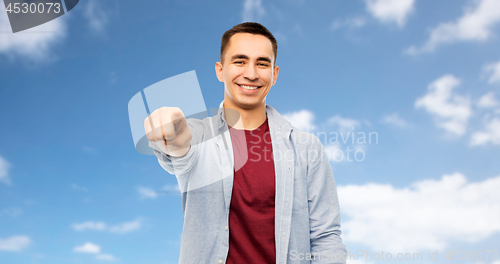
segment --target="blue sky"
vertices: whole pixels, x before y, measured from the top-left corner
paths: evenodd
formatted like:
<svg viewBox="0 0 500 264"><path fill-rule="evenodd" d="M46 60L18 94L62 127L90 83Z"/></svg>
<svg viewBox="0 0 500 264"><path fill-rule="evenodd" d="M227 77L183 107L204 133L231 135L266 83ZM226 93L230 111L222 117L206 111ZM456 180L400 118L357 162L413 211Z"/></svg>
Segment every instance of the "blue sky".
<svg viewBox="0 0 500 264"><path fill-rule="evenodd" d="M4 9L0 13L0 263L177 263L183 222L180 195L176 194L176 179L161 168L154 156L141 155L135 151L128 118L127 105L131 97L149 85L178 74L195 69L207 108L218 107L223 98L223 85L215 77L214 64L219 59L220 39L224 31L243 21L257 21L268 27L278 40L277 65L281 67L278 79L266 101L300 128L328 135L323 143L329 155L338 187L345 243L348 249L398 253L425 252L423 263L445 263L444 253L449 250L483 250L483 260L457 261L463 263L499 264L498 260L485 259L485 250L500 250L500 98L500 0L450 0L256 1L145 1L83 0L67 15L28 31L12 34ZM335 135L349 137L376 133L378 140L370 143L331 142ZM426 261L428 250L439 251L440 261ZM348 148L358 152L358 159L347 159ZM362 259L358 263L388 262Z"/></svg>

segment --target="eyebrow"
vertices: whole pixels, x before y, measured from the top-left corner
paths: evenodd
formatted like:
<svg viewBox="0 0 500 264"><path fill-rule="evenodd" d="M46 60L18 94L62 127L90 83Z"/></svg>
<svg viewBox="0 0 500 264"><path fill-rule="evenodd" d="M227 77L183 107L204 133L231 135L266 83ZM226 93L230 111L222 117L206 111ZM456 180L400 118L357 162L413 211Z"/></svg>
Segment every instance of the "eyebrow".
<svg viewBox="0 0 500 264"><path fill-rule="evenodd" d="M247 59L248 61L249 57L246 55L242 54L236 54L231 57L231 61L238 59ZM259 57L258 56L257 61L267 61L265 62L271 63L271 59L268 57Z"/></svg>

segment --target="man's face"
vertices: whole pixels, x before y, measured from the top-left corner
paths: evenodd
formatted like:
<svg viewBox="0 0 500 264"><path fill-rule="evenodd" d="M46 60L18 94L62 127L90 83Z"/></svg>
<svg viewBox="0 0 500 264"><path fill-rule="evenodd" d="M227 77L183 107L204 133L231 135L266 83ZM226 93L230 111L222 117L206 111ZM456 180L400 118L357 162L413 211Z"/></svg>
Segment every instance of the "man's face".
<svg viewBox="0 0 500 264"><path fill-rule="evenodd" d="M225 84L225 107L249 110L253 109L265 103L265 99L273 84L275 84L279 70L278 66L274 66L274 54L271 41L264 36L247 33L237 33L231 37L225 51L222 64L218 61L215 66L217 76L219 80Z"/></svg>

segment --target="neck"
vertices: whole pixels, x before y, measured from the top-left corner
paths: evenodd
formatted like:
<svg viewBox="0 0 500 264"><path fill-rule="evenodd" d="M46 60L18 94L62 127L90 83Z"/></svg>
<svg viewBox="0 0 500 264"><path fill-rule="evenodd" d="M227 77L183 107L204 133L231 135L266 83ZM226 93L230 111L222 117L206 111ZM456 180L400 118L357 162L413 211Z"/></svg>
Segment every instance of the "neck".
<svg viewBox="0 0 500 264"><path fill-rule="evenodd" d="M252 109L243 109L232 104L228 100L224 100L223 105L224 109L225 117L227 124L236 129L254 130L264 123L266 119L266 106L265 102L257 107Z"/></svg>

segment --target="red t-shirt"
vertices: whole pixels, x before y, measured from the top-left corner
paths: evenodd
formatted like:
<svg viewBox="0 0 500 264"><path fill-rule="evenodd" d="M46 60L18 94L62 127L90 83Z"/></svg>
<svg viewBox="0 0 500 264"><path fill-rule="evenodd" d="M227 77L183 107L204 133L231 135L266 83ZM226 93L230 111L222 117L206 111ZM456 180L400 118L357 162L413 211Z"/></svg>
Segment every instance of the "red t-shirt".
<svg viewBox="0 0 500 264"><path fill-rule="evenodd" d="M238 130L229 126L234 155L235 168L241 168L234 172L234 180L229 215L229 250L226 264L255 263L276 263L275 234L275 174L271 140L267 117L265 121L259 128L252 130Z"/></svg>

